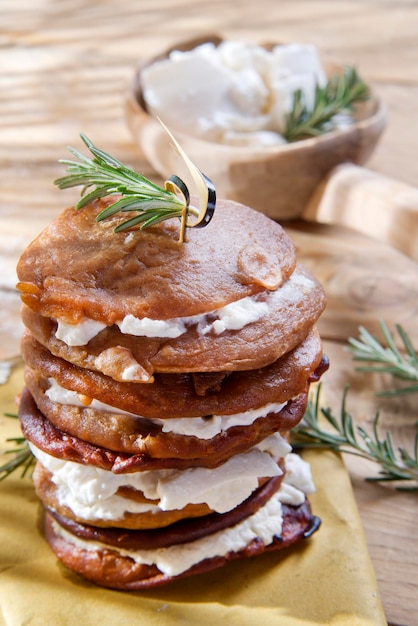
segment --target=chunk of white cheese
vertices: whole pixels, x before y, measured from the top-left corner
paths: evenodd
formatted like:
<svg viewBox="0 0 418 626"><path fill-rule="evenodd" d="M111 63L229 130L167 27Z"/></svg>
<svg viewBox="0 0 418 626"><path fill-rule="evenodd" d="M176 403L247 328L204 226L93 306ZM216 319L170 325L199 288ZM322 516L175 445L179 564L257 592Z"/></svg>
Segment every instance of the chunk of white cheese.
<svg viewBox="0 0 418 626"><path fill-rule="evenodd" d="M80 346L85 345L102 330L106 328L106 324L87 318L84 319L75 324L66 323L61 320L57 320L58 325L55 334L56 337L64 342L69 346Z"/></svg>
<svg viewBox="0 0 418 626"><path fill-rule="evenodd" d="M281 134L285 127L286 116L292 107L294 91L301 89L309 108L313 105L316 85L324 85L326 78L316 46L296 43L275 46L270 52L249 42L226 40L217 47L208 42L189 51L175 51L166 59L156 62L143 70L141 76L145 101L151 114L159 117L170 127L207 140L238 145L276 145L284 142Z"/></svg>

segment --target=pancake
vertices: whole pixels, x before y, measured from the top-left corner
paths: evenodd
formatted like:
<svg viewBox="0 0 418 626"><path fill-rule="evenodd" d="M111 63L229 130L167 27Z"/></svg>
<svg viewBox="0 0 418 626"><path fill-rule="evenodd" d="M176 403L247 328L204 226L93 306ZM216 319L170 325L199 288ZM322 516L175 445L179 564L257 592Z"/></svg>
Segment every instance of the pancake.
<svg viewBox="0 0 418 626"><path fill-rule="evenodd" d="M290 276L295 267L296 257L293 244L281 226L271 221L265 216L233 201L218 200L213 220L203 229L188 229L187 234L187 246L178 242L179 224L177 220L159 223L131 237L129 233L115 233L114 228L120 221L118 216L96 223L96 215L113 201L115 197L98 200L80 210L67 209L34 240L23 253L17 265L17 272L23 301L42 316L74 323L85 317L111 325L128 314L141 318L162 319L195 315L212 311L244 297L277 288Z"/></svg>
<svg viewBox="0 0 418 626"><path fill-rule="evenodd" d="M321 364L322 356L322 348L317 331L313 330L303 342L288 354L264 368L231 373L217 379L215 389L208 388L206 393L196 392L196 385L204 378L200 372L198 383L195 376L188 374L171 374L157 376L152 385L147 385L116 381L102 374L85 370L51 354L29 335L25 334L22 339L21 349L27 366L46 378L52 378L65 388L128 412L150 418L160 417L165 419L206 415L239 413L272 402L284 402L305 390L310 377Z"/></svg>
<svg viewBox="0 0 418 626"><path fill-rule="evenodd" d="M320 365L322 357L322 347L317 331L313 329L304 341L293 350L268 366L254 370L230 373L217 376L207 376L203 373L158 375L152 385L146 385L116 381L101 374L88 371L53 355L26 332L22 337L21 350L27 366L45 378L52 378L63 387L86 397L86 402L91 398L132 413L151 418L160 417L168 418L189 417L218 413L227 414L240 412L272 402L283 402L303 391L309 378Z"/></svg>
<svg viewBox="0 0 418 626"><path fill-rule="evenodd" d="M154 549L166 547L196 540L229 527L245 519L256 512L280 487L283 476L278 476L266 481L247 499L231 511L223 514L215 513L209 513L202 519L185 519L172 523L169 528L155 528L144 530L120 528L122 526L105 528L72 521L47 507L45 507L61 526L73 534L83 539L98 541L110 546L120 547L124 549Z"/></svg>
<svg viewBox="0 0 418 626"><path fill-rule="evenodd" d="M278 414L273 414L271 418L258 420L248 427L234 427L210 440L198 440L194 437L174 436L166 437L163 443L158 435L152 441L152 434L144 438L143 451L134 453L119 452L91 443L58 428L41 413L28 390L24 389L20 400L19 415L22 432L29 442L51 455L66 460L91 465L117 473L125 473L167 468L207 467L212 468L217 467L236 454L241 454L279 430L277 426L277 421L284 426L285 422L283 418L287 417L288 423L298 423L302 417L307 403L307 394L301 394L293 400ZM150 452L158 453L160 456L151 456Z"/></svg>
<svg viewBox="0 0 418 626"><path fill-rule="evenodd" d="M142 454L155 458L173 458L186 459L201 458L203 463L214 455L228 453L233 454L257 443L277 431L283 432L288 430L298 423L305 410L307 401L307 392L303 392L291 400L279 411L272 409L264 416L256 419L247 425L235 425L212 436L204 437L173 432L163 432L161 425L155 425L152 420L138 417L54 403L50 402L36 385L36 380L31 377L30 372L26 372L27 386L41 412L57 429L84 441L116 452L132 454ZM200 424L202 429L211 421L210 415L203 418L192 418L197 424L193 431L198 432ZM175 422L181 428L181 420L186 418L181 418Z"/></svg>
<svg viewBox="0 0 418 626"><path fill-rule="evenodd" d="M325 307L325 297L322 287L304 267L298 265L290 278L276 291L267 292L258 298L258 302L270 302L268 314L238 330L230 330L217 334L200 334L195 326L190 327L185 333L174 339L140 337L122 333L115 324L102 330L84 346L69 346L55 336L56 322L25 307L22 312L22 321L36 338L42 344L55 355L81 367L101 372L116 380L123 380L127 368L136 366L132 381L137 382L152 382L153 372L167 373L229 371L255 369L268 365L293 349L306 338Z"/></svg>
<svg viewBox="0 0 418 626"><path fill-rule="evenodd" d="M142 513L125 512L123 516L116 521L119 528L127 529L135 529L164 528L173 523L186 518L202 517L211 513L211 509L205 504L190 504L180 510L173 510L169 511L155 510L152 506L150 511ZM36 493L45 506L66 519L81 523L94 525L95 528L111 527L115 526L115 522L98 519L90 520L86 517L82 518L74 514L72 510L67 506L60 504L57 494L57 486L53 483L51 473L44 468L41 463L37 462L34 472L33 477ZM154 502L150 504L159 504Z"/></svg>

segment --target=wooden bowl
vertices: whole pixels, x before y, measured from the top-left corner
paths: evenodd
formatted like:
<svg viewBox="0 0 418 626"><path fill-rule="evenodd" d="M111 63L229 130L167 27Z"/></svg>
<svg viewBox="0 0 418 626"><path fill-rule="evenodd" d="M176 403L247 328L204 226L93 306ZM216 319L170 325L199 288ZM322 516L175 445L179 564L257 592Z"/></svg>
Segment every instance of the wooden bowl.
<svg viewBox="0 0 418 626"><path fill-rule="evenodd" d="M188 156L214 183L219 197L229 198L238 201L264 213L273 219L286 220L300 217L315 188L335 166L345 162L364 164L370 157L386 124L387 115L385 106L372 91L370 99L356 106L353 123L348 128L330 131L319 136L273 147L260 147L234 146L207 141L175 130L175 137ZM184 175L181 162L176 152L171 146L171 140L159 122L147 112L141 85L141 72L144 67L165 58L174 50L190 50L203 43L212 42L218 45L222 40L217 35L180 43L148 61L138 69L126 102L126 119L133 137L154 169L166 179L172 174ZM324 63L327 74L342 69L337 66ZM273 44L266 44L267 49Z"/></svg>

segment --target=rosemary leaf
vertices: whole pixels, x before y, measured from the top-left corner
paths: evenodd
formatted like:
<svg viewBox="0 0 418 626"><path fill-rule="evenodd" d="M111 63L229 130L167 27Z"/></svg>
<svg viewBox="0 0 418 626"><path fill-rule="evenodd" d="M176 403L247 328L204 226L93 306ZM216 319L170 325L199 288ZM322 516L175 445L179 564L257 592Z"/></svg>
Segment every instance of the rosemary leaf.
<svg viewBox="0 0 418 626"><path fill-rule="evenodd" d="M391 396L418 392L418 355L409 336L401 325L397 324L395 328L401 339L406 353L401 353L396 344L394 335L389 330L386 324L382 320L379 322L382 333L387 345L383 345L379 340L363 327L359 327L359 339L349 338L346 350L351 353L354 361L359 362L364 362L368 364L355 367L357 371L381 373L388 373L398 379L415 383L410 386L378 392L380 396Z"/></svg>
<svg viewBox="0 0 418 626"><path fill-rule="evenodd" d="M23 437L18 437L5 440L8 442L13 442L18 445L15 448L4 451L0 456L5 457L11 454L11 459L0 465L0 481L1 481L10 476L14 472L19 469L21 470L21 477L23 477L33 468L35 461L26 439Z"/></svg>
<svg viewBox="0 0 418 626"><path fill-rule="evenodd" d="M366 480L376 482L409 482L408 488L400 484L394 485L398 489L412 491L418 490L418 432L415 441L414 453L409 453L405 448L401 447L395 453L390 432L386 432L384 438L380 438L378 426L379 413L376 413L373 423L372 434L360 426L355 426L352 416L348 412L346 406L348 387L344 390L339 416L334 416L330 408L320 408L320 385L318 385L316 396L310 399L303 419L291 432L291 442L295 447L316 448L326 447L339 452L355 455L376 463L381 467L377 476L366 478ZM321 415L325 420L320 420Z"/></svg>
<svg viewBox="0 0 418 626"><path fill-rule="evenodd" d="M300 89L295 91L293 98L292 109L287 118L284 137L290 142L322 134L326 129L326 125L332 124L332 118L339 113L350 112L356 103L368 99L370 93L370 89L359 76L355 68L350 66L345 66L342 74L336 74L330 77L325 86L316 86L313 108L309 109L305 101L303 93Z"/></svg>
<svg viewBox="0 0 418 626"><path fill-rule="evenodd" d="M118 195L118 199L96 216L97 221L101 221L118 213L129 212L140 213L136 217L130 218L116 227L114 232L119 232L138 225L142 229L169 219L177 218L181 221L179 240L180 244L184 241L186 228L206 226L212 219L216 204L216 191L213 184L189 159L166 127L162 124L184 162L197 188L198 208L189 205L190 197L188 188L178 176L172 175L165 183L165 188L161 188L138 173L128 168L121 162L97 147L82 133L81 138L93 155L93 159L88 158L73 148L68 146L69 151L77 158L79 162L66 159L59 161L67 166L66 175L53 181L59 188L64 189L76 186L82 186L81 198L74 208L80 209L96 200L107 196ZM190 214L196 219L189 221Z"/></svg>
<svg viewBox="0 0 418 626"><path fill-rule="evenodd" d="M17 437L5 439L7 443L12 443L16 444L16 447L9 449L0 451L0 481L5 479L18 469L21 469L21 476L22 478L34 467L35 461L27 441L22 435ZM17 420L18 418L17 414L5 412L3 416ZM12 457L4 463L1 463L2 458L8 459L10 454Z"/></svg>
<svg viewBox="0 0 418 626"><path fill-rule="evenodd" d="M67 148L79 161L79 162L64 159L59 162L68 166L66 175L53 181L61 190L77 186L82 186L82 196L75 209L80 209L94 200L112 195L120 195L118 199L97 216L97 222L105 219L119 212L126 212L135 211L146 218L122 223L117 229L124 230L132 225L141 224L140 228L144 228L153 223L173 218L181 218L184 211L184 201L173 192L156 185L138 173L128 168L117 159L96 147L85 135L81 133L81 138L93 155L93 159L86 157L72 147ZM92 186L92 190L86 193Z"/></svg>

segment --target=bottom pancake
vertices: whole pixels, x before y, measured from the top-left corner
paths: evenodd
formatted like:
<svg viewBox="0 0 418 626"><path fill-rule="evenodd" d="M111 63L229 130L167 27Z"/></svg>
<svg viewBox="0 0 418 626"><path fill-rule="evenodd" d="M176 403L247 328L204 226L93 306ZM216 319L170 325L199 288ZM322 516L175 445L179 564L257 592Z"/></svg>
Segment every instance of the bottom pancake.
<svg viewBox="0 0 418 626"><path fill-rule="evenodd" d="M266 505L245 521L232 527L189 543L151 550L139 550L133 551L123 550L97 542L82 540L62 528L49 512L45 511L44 524L45 536L54 553L65 566L94 583L105 587L129 591L162 585L181 578L206 572L223 566L230 561L240 558L252 557L268 551L284 549L299 541L312 535L320 527L320 520L311 513L309 502L305 500L303 504L296 506L278 503L277 497L273 496ZM260 526L263 530L258 534L255 519L257 515ZM236 534L237 540L233 549L231 539ZM179 559L182 550L185 555L185 560ZM271 511L266 513L269 503Z"/></svg>

